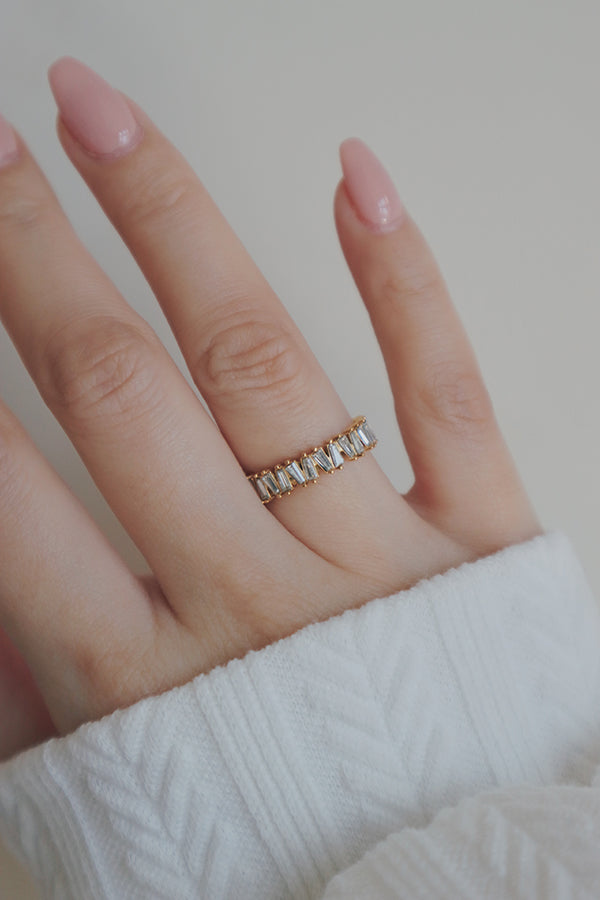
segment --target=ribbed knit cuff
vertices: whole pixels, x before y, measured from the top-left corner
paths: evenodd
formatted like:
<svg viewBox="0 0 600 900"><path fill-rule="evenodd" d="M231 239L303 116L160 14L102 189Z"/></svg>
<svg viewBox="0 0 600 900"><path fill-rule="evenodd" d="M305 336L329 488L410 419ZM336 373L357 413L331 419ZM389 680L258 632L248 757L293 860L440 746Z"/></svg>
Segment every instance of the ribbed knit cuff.
<svg viewBox="0 0 600 900"><path fill-rule="evenodd" d="M600 688L600 612L567 536L552 532L423 581L412 588L319 623L159 696L152 697L27 751L0 766L0 835L44 886L44 896L67 900L151 898L222 900L319 897L328 881L392 831L428 823L437 811L483 789L519 783L541 784L563 779L577 780L592 763L588 750L597 735Z"/></svg>

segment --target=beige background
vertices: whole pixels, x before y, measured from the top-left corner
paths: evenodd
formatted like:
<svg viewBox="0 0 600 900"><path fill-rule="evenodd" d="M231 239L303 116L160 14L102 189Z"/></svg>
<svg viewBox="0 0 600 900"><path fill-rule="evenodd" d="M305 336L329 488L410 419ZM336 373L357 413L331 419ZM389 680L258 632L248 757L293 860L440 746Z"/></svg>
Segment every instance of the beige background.
<svg viewBox="0 0 600 900"><path fill-rule="evenodd" d="M368 0L199 0L170 3L146 0L3 0L0 22L0 108L17 125L43 165L84 240L134 306L148 318L181 363L168 328L141 275L61 151L54 134L54 109L44 72L54 58L67 53L83 59L141 104L191 161L306 335L350 411L365 412L381 441L375 455L397 488L407 491L412 479L395 421L384 367L364 308L343 261L332 221L332 197L340 174L337 147L346 136L357 135L369 142L393 174L402 196L433 245L475 348L501 424L543 524L568 532L598 594L600 575L596 525L600 496L596 467L600 424L597 400L600 209L598 93L600 60L597 50L600 10L597 0L501 0ZM42 403L4 332L0 333L0 394L133 565L140 566L140 557L108 509L64 435ZM0 851L0 899L34 897L22 872Z"/></svg>

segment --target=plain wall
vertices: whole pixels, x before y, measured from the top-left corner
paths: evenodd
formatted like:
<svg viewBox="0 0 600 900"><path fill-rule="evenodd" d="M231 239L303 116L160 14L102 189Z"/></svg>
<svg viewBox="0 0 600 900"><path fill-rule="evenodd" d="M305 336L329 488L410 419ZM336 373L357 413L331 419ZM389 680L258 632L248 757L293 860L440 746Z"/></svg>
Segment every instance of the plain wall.
<svg viewBox="0 0 600 900"><path fill-rule="evenodd" d="M44 72L53 59L66 54L81 58L140 104L189 159L306 336L351 413L365 413L379 438L376 457L399 491L407 491L413 480L395 419L384 367L366 312L344 263L333 224L332 197L339 177L338 144L349 135L364 138L383 159L409 209L432 244L475 349L503 431L544 527L568 533L598 594L600 559L596 546L600 487L597 470L600 417L598 410L598 303L600 230L598 160L600 129L598 114L600 4L595 0L501 0L368 0L211 0L167 3L154 0L3 0L0 22L0 109L20 130L47 173L81 237L130 302L156 329L183 369L183 363L162 314L136 266L60 148L54 132L55 110ZM108 508L64 434L42 402L4 331L0 332L0 393L66 482L73 488L133 566L140 567L141 557ZM21 869L0 851L0 899L36 897Z"/></svg>

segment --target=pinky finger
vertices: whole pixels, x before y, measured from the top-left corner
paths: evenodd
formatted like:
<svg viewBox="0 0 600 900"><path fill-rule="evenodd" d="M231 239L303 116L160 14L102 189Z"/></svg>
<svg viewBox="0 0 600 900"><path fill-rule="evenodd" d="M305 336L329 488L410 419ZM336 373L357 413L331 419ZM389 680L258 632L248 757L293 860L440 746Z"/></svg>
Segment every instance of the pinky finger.
<svg viewBox="0 0 600 900"><path fill-rule="evenodd" d="M46 705L52 725L61 733L66 733L83 722L106 713L94 684L99 660L131 651L154 631L154 618L147 592L60 477L35 446L17 418L0 401L0 628L2 632L0 677L16 679L15 704L32 702L43 729L51 727L44 715L40 700ZM23 709L16 705L3 720L3 743L17 744L37 738L22 732ZM8 722L16 732L7 735ZM30 674L41 694L37 697Z"/></svg>
<svg viewBox="0 0 600 900"><path fill-rule="evenodd" d="M58 733L53 723L46 705L40 692L23 657L9 639L8 634L0 626L0 729L0 763L20 751Z"/></svg>
<svg viewBox="0 0 600 900"><path fill-rule="evenodd" d="M531 506L497 421L470 342L451 300L437 264L421 232L403 208L387 173L363 141L352 138L342 143L340 153L344 176L335 197L335 221L344 255L367 308L388 370L399 425L415 476L415 484L405 498L422 514L456 538L486 552L540 533L542 529Z"/></svg>

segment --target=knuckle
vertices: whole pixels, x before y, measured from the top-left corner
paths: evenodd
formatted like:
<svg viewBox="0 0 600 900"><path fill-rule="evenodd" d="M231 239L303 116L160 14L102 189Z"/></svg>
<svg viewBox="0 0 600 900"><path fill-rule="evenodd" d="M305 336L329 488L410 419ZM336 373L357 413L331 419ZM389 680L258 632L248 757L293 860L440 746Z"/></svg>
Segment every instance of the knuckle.
<svg viewBox="0 0 600 900"><path fill-rule="evenodd" d="M167 167L153 167L148 168L136 183L124 205L123 215L131 225L137 228L152 227L156 222L164 223L165 219L178 221L184 219L197 209L197 183L188 175L173 172Z"/></svg>
<svg viewBox="0 0 600 900"><path fill-rule="evenodd" d="M46 346L40 380L40 390L45 401L51 409L58 408L76 418L88 419L93 416L129 419L147 409L154 382L154 352L152 338L137 325L109 317L89 320L82 326L71 325L55 333Z"/></svg>
<svg viewBox="0 0 600 900"><path fill-rule="evenodd" d="M260 392L261 396L268 396L268 402L282 402L291 396L296 396L302 378L303 368L300 349L289 331L284 327L269 320L251 319L247 312L237 312L223 320L200 354L192 374L201 391L206 391L222 400Z"/></svg>
<svg viewBox="0 0 600 900"><path fill-rule="evenodd" d="M400 303L406 303L412 300L422 303L430 298L439 297L441 288L440 277L438 272L430 266L414 264L405 264L401 271L396 270L387 274L378 290L378 294L384 304L395 307Z"/></svg>
<svg viewBox="0 0 600 900"><path fill-rule="evenodd" d="M51 208L47 198L40 196L27 196L15 191L9 191L4 194L0 203L0 228L11 230L30 231L35 229L47 221Z"/></svg>
<svg viewBox="0 0 600 900"><path fill-rule="evenodd" d="M494 420L494 413L490 396L479 374L460 367L447 364L435 367L418 393L418 411L451 433L467 437L473 437L483 433L489 429Z"/></svg>

